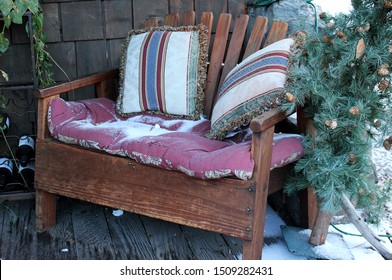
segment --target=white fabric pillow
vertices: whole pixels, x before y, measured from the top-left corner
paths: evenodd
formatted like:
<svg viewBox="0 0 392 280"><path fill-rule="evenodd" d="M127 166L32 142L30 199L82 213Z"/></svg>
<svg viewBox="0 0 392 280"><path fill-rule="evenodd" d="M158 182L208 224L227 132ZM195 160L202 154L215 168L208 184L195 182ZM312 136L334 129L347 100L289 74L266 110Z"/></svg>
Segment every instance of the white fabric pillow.
<svg viewBox="0 0 392 280"><path fill-rule="evenodd" d="M122 64L120 68L120 90L117 102L117 112L123 116L129 116L130 114L149 111L163 113L169 115L179 115L188 117L192 119L197 119L203 110L203 102L206 76L207 52L207 31L205 25L192 26L172 28L167 26L133 31L128 36L122 59Z"/></svg>
<svg viewBox="0 0 392 280"><path fill-rule="evenodd" d="M229 72L219 90L217 100L213 108L211 120L211 129L206 136L211 139L223 139L230 132L237 128L248 124L252 118L262 113L278 106L285 98L284 87L286 80L288 60L290 53L290 47L295 41L291 39L283 39L256 52L248 57Z"/></svg>

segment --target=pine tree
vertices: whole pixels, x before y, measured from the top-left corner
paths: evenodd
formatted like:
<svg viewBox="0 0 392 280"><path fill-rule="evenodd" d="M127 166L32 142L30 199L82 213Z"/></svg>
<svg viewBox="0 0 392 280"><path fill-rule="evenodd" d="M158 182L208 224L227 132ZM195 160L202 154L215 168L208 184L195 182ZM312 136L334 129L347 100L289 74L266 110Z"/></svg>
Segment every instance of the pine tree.
<svg viewBox="0 0 392 280"><path fill-rule="evenodd" d="M303 158L298 161L295 167L295 173L286 188L289 194L313 185L317 196L320 208L324 211L334 214L341 209L343 197L349 197L356 207L366 210L370 218L377 218L383 207L385 200L390 199L390 189L387 185L382 188L375 183L373 166L371 158L372 143L377 139L388 151L391 147L392 141L391 133L392 129L392 88L391 83L392 61L392 0L352 0L353 10L348 14L339 14L335 17L325 13L318 15L325 25L322 31L308 30L296 33L297 45L290 63L290 68L287 82L288 102L283 106L288 110L292 110L298 105L305 105L305 113L314 126L315 134L304 139L305 152Z"/></svg>

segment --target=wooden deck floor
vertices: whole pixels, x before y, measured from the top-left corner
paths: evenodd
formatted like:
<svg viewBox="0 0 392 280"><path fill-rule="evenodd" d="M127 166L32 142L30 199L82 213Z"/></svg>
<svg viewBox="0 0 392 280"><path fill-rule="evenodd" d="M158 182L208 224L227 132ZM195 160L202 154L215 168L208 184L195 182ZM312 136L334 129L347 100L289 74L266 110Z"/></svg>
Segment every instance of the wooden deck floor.
<svg viewBox="0 0 392 280"><path fill-rule="evenodd" d="M0 259L46 259L78 260L87 259L164 259L168 260L173 259L235 259L241 254L242 246L241 240L235 238L162 221L126 212L119 217L113 216L112 209L62 197L58 199L57 225L44 233L36 233L34 199L3 202L0 206Z"/></svg>

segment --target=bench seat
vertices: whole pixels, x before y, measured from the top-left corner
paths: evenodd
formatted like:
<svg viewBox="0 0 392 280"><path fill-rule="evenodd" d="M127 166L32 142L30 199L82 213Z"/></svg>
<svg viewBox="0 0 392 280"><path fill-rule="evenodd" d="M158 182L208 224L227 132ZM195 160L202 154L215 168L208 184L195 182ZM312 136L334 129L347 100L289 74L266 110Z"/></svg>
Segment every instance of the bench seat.
<svg viewBox="0 0 392 280"><path fill-rule="evenodd" d="M205 179L214 179L234 176L243 180L248 180L253 176L254 162L250 154L251 146L251 133L249 128L221 141L207 139L205 135L210 128L210 120L204 119L195 121L179 118L171 118L161 114L154 114L142 113L126 118L119 116L115 109L115 102L106 98L89 99L80 101L67 101L59 98L52 101L49 107L48 123L50 132L54 138L68 144L75 144L86 148L97 149L115 155L128 157L138 162L165 169L179 171L193 177ZM303 153L302 136L295 134L275 134L271 162L271 169L281 167L297 160Z"/></svg>

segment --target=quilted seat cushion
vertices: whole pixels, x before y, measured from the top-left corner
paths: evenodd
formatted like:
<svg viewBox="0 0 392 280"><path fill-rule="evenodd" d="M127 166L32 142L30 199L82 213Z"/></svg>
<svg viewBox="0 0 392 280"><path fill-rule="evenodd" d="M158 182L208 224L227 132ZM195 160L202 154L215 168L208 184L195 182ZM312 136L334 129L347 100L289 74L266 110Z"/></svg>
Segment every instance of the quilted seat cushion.
<svg viewBox="0 0 392 280"><path fill-rule="evenodd" d="M117 114L114 102L105 98L68 102L58 98L51 102L48 114L49 129L53 137L63 142L81 146L131 158L139 162L161 168L183 172L190 176L200 178L209 179L234 176L244 180L250 179L253 173L254 163L251 157L250 150L251 144L250 133L244 133L238 140L226 139L222 141L212 140L205 137L206 132L210 129L210 120L195 120L177 119L162 115L154 115L143 113L129 117L123 117ZM272 168L283 166L298 159L303 153L300 135L277 134L274 139Z"/></svg>

